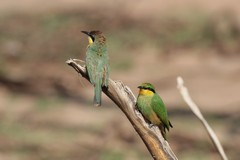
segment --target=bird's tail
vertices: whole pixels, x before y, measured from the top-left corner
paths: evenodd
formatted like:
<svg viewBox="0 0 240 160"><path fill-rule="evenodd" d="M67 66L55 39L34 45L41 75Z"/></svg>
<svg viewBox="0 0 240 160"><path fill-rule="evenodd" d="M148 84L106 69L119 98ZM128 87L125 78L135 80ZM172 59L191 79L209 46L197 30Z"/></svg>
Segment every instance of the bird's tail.
<svg viewBox="0 0 240 160"><path fill-rule="evenodd" d="M102 85L100 81L97 81L97 82L94 87L94 105L97 106L101 106L101 99Z"/></svg>

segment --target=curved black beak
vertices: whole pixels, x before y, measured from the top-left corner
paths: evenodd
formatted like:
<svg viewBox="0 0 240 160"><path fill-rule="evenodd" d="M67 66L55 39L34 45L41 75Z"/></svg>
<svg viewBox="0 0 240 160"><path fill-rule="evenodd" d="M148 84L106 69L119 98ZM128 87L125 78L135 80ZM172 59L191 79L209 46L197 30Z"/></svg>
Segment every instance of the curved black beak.
<svg viewBox="0 0 240 160"><path fill-rule="evenodd" d="M80 31L83 33L89 36L89 32L85 31Z"/></svg>
<svg viewBox="0 0 240 160"><path fill-rule="evenodd" d="M138 86L137 88L142 89L143 87L142 86Z"/></svg>

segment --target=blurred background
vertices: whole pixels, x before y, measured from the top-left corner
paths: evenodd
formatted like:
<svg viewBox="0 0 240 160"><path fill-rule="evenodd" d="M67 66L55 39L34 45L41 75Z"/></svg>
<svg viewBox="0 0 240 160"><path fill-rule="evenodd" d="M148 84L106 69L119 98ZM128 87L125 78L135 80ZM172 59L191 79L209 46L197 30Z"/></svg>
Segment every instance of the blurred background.
<svg viewBox="0 0 240 160"><path fill-rule="evenodd" d="M240 5L238 0L228 0L216 1L198 0L167 1L161 0L151 2L142 0L125 1L117 0L113 1L58 0L21 0L1 1L0 8L0 160L77 160L81 159L92 160L139 160L152 159L145 146L123 113L104 94L102 108L93 107L93 87L64 62L70 58L76 58L84 60L87 43L87 37L79 31L97 29L104 32L108 42L111 71L110 75L113 80L120 80L131 88L135 95L139 94L136 86L143 82L149 82L155 85L157 91L163 99L169 111L169 117L174 127L169 133L169 143L178 158L186 160L214 160L221 159L218 155L201 124L183 101L176 87L176 79L179 75L183 77L193 99L198 105L220 140L230 160L239 160L240 140L240 54Z"/></svg>

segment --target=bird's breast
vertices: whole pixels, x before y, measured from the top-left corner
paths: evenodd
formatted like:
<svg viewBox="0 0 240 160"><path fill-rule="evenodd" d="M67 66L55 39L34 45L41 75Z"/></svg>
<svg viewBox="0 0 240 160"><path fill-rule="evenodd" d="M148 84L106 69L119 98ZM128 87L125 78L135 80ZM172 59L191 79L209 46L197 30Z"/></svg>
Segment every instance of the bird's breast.
<svg viewBox="0 0 240 160"><path fill-rule="evenodd" d="M137 101L137 106L140 111L145 118L153 124L155 125L159 125L161 123L160 120L156 114L153 110L151 106L152 96L147 96L139 95Z"/></svg>

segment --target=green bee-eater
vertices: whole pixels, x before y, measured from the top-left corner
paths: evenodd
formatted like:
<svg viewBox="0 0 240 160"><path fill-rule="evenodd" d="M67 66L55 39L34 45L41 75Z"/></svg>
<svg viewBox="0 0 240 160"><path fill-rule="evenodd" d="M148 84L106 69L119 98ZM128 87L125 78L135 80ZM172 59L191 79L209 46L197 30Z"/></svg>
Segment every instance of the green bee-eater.
<svg viewBox="0 0 240 160"><path fill-rule="evenodd" d="M144 83L137 87L141 90L139 90L139 94L137 98L137 102L136 105L138 109L142 114L144 118L150 122L151 122L152 125L157 125L161 131L162 134L165 140L166 140L166 128L169 132L169 128L173 126L172 125L168 119L168 116L166 108L162 100L159 95L155 92L155 89L153 85L149 83Z"/></svg>
<svg viewBox="0 0 240 160"><path fill-rule="evenodd" d="M91 31L89 32L85 31L81 31L85 34L89 36L88 37L89 44L87 48L86 57L86 67L87 71L90 81L94 86L94 102L96 106L100 106L101 104L101 96L102 88L103 86L108 87L109 71L108 57L107 50L106 39L102 32L100 31Z"/></svg>

